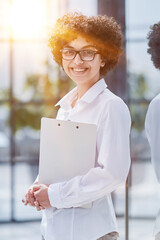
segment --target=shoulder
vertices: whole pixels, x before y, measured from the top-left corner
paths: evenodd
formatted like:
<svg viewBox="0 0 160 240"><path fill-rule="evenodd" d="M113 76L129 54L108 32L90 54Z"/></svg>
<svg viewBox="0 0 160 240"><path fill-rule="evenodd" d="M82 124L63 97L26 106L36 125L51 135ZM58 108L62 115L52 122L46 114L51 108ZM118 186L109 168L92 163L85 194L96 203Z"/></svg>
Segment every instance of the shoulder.
<svg viewBox="0 0 160 240"><path fill-rule="evenodd" d="M154 98L153 98L148 107L147 113L146 116L146 120L145 120L146 122L151 121L151 120L160 118L160 94L159 94Z"/></svg>
<svg viewBox="0 0 160 240"><path fill-rule="evenodd" d="M113 112L115 110L124 110L129 111L128 108L127 104L118 96L116 95L107 88L102 92L102 94L100 96L101 100L102 99L104 107L106 108L110 108L108 109L112 108Z"/></svg>
<svg viewBox="0 0 160 240"><path fill-rule="evenodd" d="M152 100L149 105L146 116L145 121L145 127L147 131L148 132L152 130L157 129L156 131L158 131L160 119L160 94L158 95L153 99Z"/></svg>
<svg viewBox="0 0 160 240"><path fill-rule="evenodd" d="M153 98L149 105L149 107L150 109L155 108L159 108L160 110L160 94L157 95L157 96Z"/></svg>
<svg viewBox="0 0 160 240"><path fill-rule="evenodd" d="M99 97L101 98L101 102L103 106L101 115L102 119L106 119L106 117L112 121L114 121L114 122L121 119L122 121L126 122L126 121L130 123L131 121L130 113L127 105L121 98L113 93L108 89L105 89L100 95Z"/></svg>

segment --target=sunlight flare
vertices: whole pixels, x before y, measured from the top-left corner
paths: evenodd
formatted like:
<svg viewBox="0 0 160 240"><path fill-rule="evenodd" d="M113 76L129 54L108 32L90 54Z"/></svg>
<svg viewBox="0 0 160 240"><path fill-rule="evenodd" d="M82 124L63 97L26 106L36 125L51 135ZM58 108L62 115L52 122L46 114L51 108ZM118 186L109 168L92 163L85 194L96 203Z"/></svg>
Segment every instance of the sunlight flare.
<svg viewBox="0 0 160 240"><path fill-rule="evenodd" d="M10 28L13 38L24 39L29 39L38 37L43 32L45 25L45 1L31 0L12 0L10 3Z"/></svg>

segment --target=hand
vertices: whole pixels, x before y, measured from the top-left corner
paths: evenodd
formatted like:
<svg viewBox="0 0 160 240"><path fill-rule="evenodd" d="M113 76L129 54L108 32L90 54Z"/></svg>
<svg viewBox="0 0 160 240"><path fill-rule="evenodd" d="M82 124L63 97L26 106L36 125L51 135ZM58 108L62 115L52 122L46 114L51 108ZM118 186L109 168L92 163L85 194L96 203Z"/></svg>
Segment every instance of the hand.
<svg viewBox="0 0 160 240"><path fill-rule="evenodd" d="M38 209L42 207L42 209L51 207L48 195L48 185L42 184L37 184L39 185L34 185L33 188L34 196L36 200L34 204L36 205L38 211L39 210L41 209Z"/></svg>
<svg viewBox="0 0 160 240"><path fill-rule="evenodd" d="M37 210L38 211L46 209L45 208L41 206L40 205L39 203L36 199L34 203Z"/></svg>
<svg viewBox="0 0 160 240"><path fill-rule="evenodd" d="M31 206L35 207L35 201L36 201L33 190L33 187L39 183L37 182L30 187L22 200L22 203L23 201L24 205L28 205L29 204Z"/></svg>

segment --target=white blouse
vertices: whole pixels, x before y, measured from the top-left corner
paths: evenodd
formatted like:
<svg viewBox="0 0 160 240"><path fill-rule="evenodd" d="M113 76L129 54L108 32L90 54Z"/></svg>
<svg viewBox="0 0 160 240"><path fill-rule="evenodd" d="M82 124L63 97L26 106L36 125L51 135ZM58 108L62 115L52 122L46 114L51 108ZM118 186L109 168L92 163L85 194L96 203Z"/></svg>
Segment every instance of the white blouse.
<svg viewBox="0 0 160 240"><path fill-rule="evenodd" d="M121 185L125 183L128 173L130 165L130 149L129 138L131 121L129 112L127 107L123 100L114 94L108 89L104 79L102 79L97 82L78 100L73 108L71 105L77 94L77 88L75 88L60 100L56 105L61 105L57 115L57 119L88 123L92 123L97 125L97 131L96 154L95 167L91 169L88 173L82 176L76 176L68 181L52 184L50 185L48 190L49 198L52 208L46 209L43 215L41 227L41 231L45 238L45 240L95 240L108 233L114 231L118 231L115 215L111 198L111 192ZM89 203L92 203L90 208L84 208L81 206Z"/></svg>
<svg viewBox="0 0 160 240"><path fill-rule="evenodd" d="M158 94L151 102L149 105L148 110L146 115L145 126L147 136L151 149L151 160L154 167L157 178L160 183L160 145L159 147L160 141L160 94Z"/></svg>
<svg viewBox="0 0 160 240"><path fill-rule="evenodd" d="M147 137L150 145L151 153L151 160L157 177L159 184L160 182L160 94L158 94L151 102L149 105L148 110L146 115L145 124L145 128ZM157 234L159 231L160 233L160 210L157 216L154 230L154 234Z"/></svg>

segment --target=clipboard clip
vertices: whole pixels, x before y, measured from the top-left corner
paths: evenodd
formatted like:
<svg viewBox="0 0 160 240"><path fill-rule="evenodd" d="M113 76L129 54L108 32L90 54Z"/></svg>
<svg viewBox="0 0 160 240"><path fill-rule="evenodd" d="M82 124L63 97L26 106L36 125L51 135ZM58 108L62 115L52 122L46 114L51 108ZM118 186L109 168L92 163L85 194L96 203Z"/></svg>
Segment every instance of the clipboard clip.
<svg viewBox="0 0 160 240"><path fill-rule="evenodd" d="M79 126L77 124L76 128L79 129ZM60 122L59 124L58 122L58 126L61 126ZM72 120L68 120L66 121L70 121Z"/></svg>

